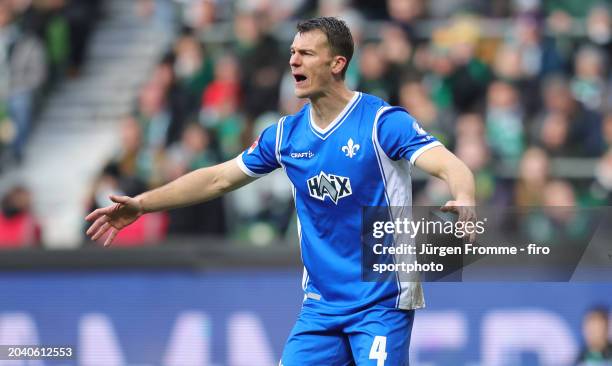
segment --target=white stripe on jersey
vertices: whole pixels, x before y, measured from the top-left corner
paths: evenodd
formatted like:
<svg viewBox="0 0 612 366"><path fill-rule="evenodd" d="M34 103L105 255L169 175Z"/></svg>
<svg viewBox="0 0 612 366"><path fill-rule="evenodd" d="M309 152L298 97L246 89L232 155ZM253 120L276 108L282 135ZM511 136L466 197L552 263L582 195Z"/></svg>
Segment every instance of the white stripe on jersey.
<svg viewBox="0 0 612 366"><path fill-rule="evenodd" d="M283 134L283 128L284 124L283 124L286 118L286 116L284 116L278 121L275 145L275 155L278 162L280 166L284 169L285 169L285 167L282 162L281 159L281 153L280 153Z"/></svg>
<svg viewBox="0 0 612 366"><path fill-rule="evenodd" d="M414 164L416 160L421 154L430 149L437 146L444 146L439 141L435 141L421 147L413 153L410 159L410 163Z"/></svg>
<svg viewBox="0 0 612 366"><path fill-rule="evenodd" d="M259 174L252 171L246 166L243 160L243 153L239 154L241 155L238 155L236 159L235 159L237 163L239 168L247 175L254 178L259 178L264 176L268 174Z"/></svg>
<svg viewBox="0 0 612 366"><path fill-rule="evenodd" d="M411 171L411 163L404 159L394 161L388 157L378 141L378 123L382 115L393 107L386 106L379 109L376 115L372 132L372 138L383 179L387 201L391 211L395 210L395 212L390 212L392 217L412 218L411 206L412 204ZM398 297L396 301L396 307L405 309L410 308L419 308L424 306L424 299L420 282L407 282L401 281L398 277Z"/></svg>

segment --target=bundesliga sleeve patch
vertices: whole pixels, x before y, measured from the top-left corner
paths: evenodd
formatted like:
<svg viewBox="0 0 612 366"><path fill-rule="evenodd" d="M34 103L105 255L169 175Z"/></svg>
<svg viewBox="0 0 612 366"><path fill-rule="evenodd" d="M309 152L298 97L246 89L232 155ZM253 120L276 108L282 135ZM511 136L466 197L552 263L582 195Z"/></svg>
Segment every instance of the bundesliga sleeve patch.
<svg viewBox="0 0 612 366"><path fill-rule="evenodd" d="M251 154L258 145L259 143L260 137L258 137L252 144L249 148L247 152L247 154Z"/></svg>

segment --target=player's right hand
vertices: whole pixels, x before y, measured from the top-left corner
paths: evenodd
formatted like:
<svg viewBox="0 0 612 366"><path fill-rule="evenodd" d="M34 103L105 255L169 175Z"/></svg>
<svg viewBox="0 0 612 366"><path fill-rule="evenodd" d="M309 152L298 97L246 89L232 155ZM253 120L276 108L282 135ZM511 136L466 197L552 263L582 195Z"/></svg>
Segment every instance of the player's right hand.
<svg viewBox="0 0 612 366"><path fill-rule="evenodd" d="M458 214L457 222L471 222L475 223L477 220L477 216L475 208L475 204L473 200L465 201L452 200L445 203L445 205L440 208L442 212L452 212ZM474 243L476 238L476 232L469 233L468 239L469 243Z"/></svg>
<svg viewBox="0 0 612 366"><path fill-rule="evenodd" d="M140 202L138 199L126 196L119 196L111 195L109 198L115 203L109 206L97 209L90 213L85 219L93 223L86 233L91 239L95 241L102 237L109 232L103 246L109 246L112 242L120 230L132 223L145 213Z"/></svg>

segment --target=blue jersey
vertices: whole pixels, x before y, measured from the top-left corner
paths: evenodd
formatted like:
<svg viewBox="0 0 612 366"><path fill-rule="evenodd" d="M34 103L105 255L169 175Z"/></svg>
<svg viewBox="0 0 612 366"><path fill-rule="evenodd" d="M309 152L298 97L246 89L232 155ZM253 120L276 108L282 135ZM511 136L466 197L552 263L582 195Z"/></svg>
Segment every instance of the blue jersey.
<svg viewBox="0 0 612 366"><path fill-rule="evenodd" d="M411 166L423 151L442 144L421 128L414 118L401 108L390 106L380 98L355 91L353 97L344 109L326 129L320 129L313 121L311 104L307 104L296 114L281 118L278 123L265 129L257 141L237 158L238 165L249 176L260 177L278 168L283 168L292 183L298 220L298 229L302 259L304 264L303 288L305 292L304 306L312 307L321 313L349 314L374 305L403 309L415 309L425 306L420 283L395 281L365 282L361 280L361 218L363 206L410 206L412 202L410 173Z"/></svg>

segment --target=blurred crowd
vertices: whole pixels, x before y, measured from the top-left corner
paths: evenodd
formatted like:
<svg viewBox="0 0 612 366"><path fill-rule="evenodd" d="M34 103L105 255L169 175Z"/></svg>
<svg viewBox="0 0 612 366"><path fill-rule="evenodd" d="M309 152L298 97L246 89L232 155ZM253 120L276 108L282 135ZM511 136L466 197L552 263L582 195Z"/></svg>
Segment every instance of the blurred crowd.
<svg viewBox="0 0 612 366"><path fill-rule="evenodd" d="M45 95L53 85L62 80L66 76L77 77L84 60L86 46L94 23L98 16L99 0L0 0L0 171L8 165L19 165L23 159L25 145L36 113Z"/></svg>
<svg viewBox="0 0 612 366"><path fill-rule="evenodd" d="M99 13L99 0L0 0L0 174L9 174L10 168L19 166L23 160L27 141L37 114L47 95L66 77L78 77L85 58L86 47L92 30ZM13 247L25 244L41 244L41 229L31 209L31 194L25 186L17 185L7 190L1 200L0 223L0 245L4 247Z"/></svg>
<svg viewBox="0 0 612 366"><path fill-rule="evenodd" d="M609 67L612 50L611 3L599 0L385 0L295 0L278 2L267 0L136 0L134 4L139 15L156 23L160 28L176 36L137 94L133 112L121 120L120 148L101 171L92 188L88 209L108 204L108 192L133 195L165 183L191 170L231 159L248 147L261 130L283 115L297 112L305 102L293 96L293 80L288 68L289 50L297 20L319 15L341 17L351 28L357 47L346 77L348 87L385 98L391 104L403 106L428 130L465 161L476 175L478 204L587 206L612 204L612 80ZM206 234L277 238L291 228L292 194L280 175L273 175L231 195L205 204L152 217L153 224L142 221L139 226L157 228L153 238L161 238L168 234ZM449 199L449 191L440 180L416 177L414 204L437 205ZM46 31L34 28L31 33L50 43L60 31L47 29L54 23L47 20ZM47 45L46 64L52 66L59 51ZM75 1L47 0L46 5L80 3ZM71 60L65 59L62 68L79 62L71 52Z"/></svg>
<svg viewBox="0 0 612 366"><path fill-rule="evenodd" d="M612 40L609 2L560 0L457 1L389 0L385 3L363 0L295 1L207 1L139 0L139 13L158 22L160 26L178 35L138 93L135 111L122 121L121 148L104 169L93 191L90 209L109 203L102 192L114 191L134 195L167 182L188 171L234 158L267 126L276 122L279 116L296 112L305 103L293 97L293 81L288 70L288 50L297 20L317 15L338 16L347 22L357 42L356 53L347 74L347 82L352 89L380 96L393 104L404 106L418 121L466 162L476 175L479 204L521 205L604 205L612 202L612 99L609 68ZM169 234L245 234L253 240L262 235L274 239L290 228L291 194L277 187L276 176L235 199L226 197L198 207L174 211L166 219ZM449 198L449 192L440 180L420 178L415 186L415 204L438 205ZM582 158L594 168L582 176L574 171L573 158Z"/></svg>

